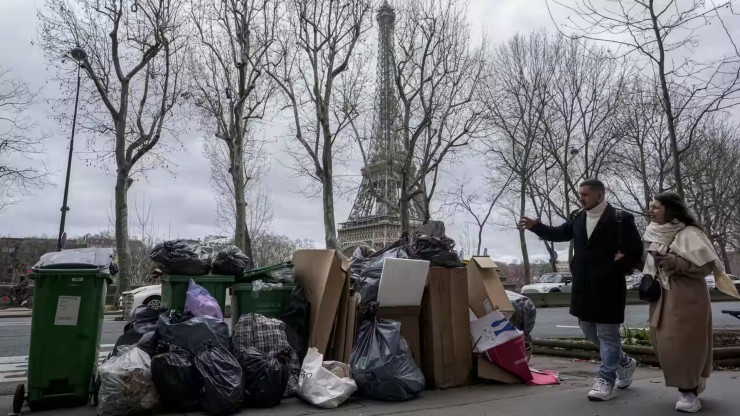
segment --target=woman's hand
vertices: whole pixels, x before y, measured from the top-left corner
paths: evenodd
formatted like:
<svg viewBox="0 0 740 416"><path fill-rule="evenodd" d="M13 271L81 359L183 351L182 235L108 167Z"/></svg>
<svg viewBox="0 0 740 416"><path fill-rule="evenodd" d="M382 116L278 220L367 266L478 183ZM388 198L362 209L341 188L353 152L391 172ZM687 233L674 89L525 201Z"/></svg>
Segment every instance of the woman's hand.
<svg viewBox="0 0 740 416"><path fill-rule="evenodd" d="M678 261L677 256L671 253L665 254L658 254L654 255L654 260L657 267L662 269L667 272L670 272L676 269Z"/></svg>

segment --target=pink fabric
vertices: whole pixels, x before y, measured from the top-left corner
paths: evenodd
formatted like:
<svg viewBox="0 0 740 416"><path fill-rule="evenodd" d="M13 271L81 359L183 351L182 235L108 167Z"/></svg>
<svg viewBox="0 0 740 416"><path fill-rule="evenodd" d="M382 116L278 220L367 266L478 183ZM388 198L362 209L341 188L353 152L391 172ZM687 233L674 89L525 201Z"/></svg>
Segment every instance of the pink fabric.
<svg viewBox="0 0 740 416"><path fill-rule="evenodd" d="M559 376L558 372L554 371L544 370L538 370L531 368L530 369L533 379L527 382L527 384L532 385L555 385L559 384Z"/></svg>

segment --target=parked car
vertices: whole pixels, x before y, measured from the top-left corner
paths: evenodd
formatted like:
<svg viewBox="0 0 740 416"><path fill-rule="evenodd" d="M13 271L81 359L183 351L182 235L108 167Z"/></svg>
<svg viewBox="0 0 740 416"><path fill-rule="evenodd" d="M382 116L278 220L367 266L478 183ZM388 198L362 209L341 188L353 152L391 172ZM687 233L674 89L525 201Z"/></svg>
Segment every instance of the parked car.
<svg viewBox="0 0 740 416"><path fill-rule="evenodd" d="M538 283L523 286L521 293L571 293L572 274L568 273L546 273L539 278Z"/></svg>
<svg viewBox="0 0 740 416"><path fill-rule="evenodd" d="M715 278L713 274L711 274L705 277L705 279L709 290L717 290ZM732 281L736 287L740 292L740 280L737 276L729 274L728 276Z"/></svg>
<svg viewBox="0 0 740 416"><path fill-rule="evenodd" d="M626 282L627 290L637 290L639 289L639 285L643 275L642 273L635 273L630 275L626 276Z"/></svg>
<svg viewBox="0 0 740 416"><path fill-rule="evenodd" d="M161 306L161 285L152 285L148 286L144 286L122 293L122 295L119 299L119 306L123 309L125 314L129 314L133 312L134 309L140 306L147 306L155 308Z"/></svg>

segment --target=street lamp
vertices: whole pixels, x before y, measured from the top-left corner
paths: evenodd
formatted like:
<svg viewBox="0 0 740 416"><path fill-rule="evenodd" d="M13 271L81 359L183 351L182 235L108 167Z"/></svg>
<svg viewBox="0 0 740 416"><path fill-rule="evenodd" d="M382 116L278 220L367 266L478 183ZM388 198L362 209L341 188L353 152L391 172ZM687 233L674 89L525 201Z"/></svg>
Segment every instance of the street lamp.
<svg viewBox="0 0 740 416"><path fill-rule="evenodd" d="M78 63L77 72L77 84L71 136L70 142L65 184L63 200L63 204L61 210L61 218L57 249L61 251L66 242L66 238L62 239L65 233L65 228L66 214L69 209L67 205L69 188L70 177L76 122L79 96L80 86L80 70L87 55L86 51L82 48L78 46L68 52L68 56Z"/></svg>

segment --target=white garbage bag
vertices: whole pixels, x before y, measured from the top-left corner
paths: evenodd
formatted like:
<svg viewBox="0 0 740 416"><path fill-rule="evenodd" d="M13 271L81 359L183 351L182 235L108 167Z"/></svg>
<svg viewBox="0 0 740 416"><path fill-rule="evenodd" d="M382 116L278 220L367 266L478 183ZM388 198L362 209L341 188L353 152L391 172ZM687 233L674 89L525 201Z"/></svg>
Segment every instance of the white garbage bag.
<svg viewBox="0 0 740 416"><path fill-rule="evenodd" d="M323 362L323 356L316 348L310 348L303 363L299 380L298 396L316 406L329 409L337 407L346 401L357 389L357 385L351 377L351 370L348 364L332 361Z"/></svg>

